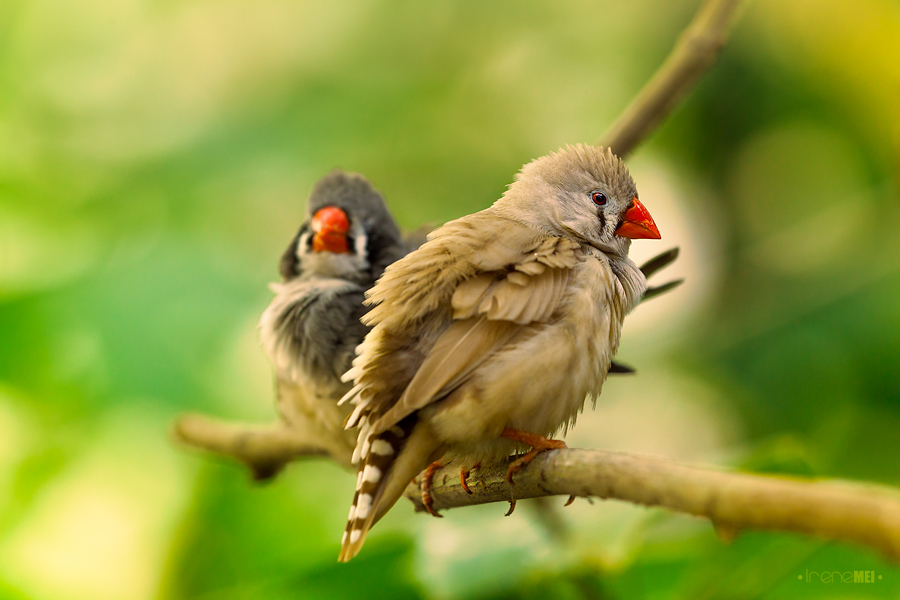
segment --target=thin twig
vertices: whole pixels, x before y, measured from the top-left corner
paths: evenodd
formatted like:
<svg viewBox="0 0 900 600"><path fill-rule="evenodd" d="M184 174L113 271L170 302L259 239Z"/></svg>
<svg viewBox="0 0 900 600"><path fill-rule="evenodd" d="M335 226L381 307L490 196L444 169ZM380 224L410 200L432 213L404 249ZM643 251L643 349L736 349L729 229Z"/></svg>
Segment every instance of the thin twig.
<svg viewBox="0 0 900 600"><path fill-rule="evenodd" d="M900 560L900 492L887 488L730 472L708 467L696 467L660 458L600 450L566 449L542 453L517 476L512 487L506 481L507 465L489 465L473 471L468 481L472 494L467 493L459 482L458 469L451 465L437 472L432 481L433 508L440 509L555 495L621 500L648 506L655 506L710 519L718 531L737 532L747 529L790 531L862 544L876 549L895 561ZM424 510L418 486L411 483L405 494L419 512Z"/></svg>
<svg viewBox="0 0 900 600"><path fill-rule="evenodd" d="M604 135L600 144L610 148L620 157L627 155L657 127L692 88L702 74L714 64L726 41L730 29L744 0L707 0L698 11L663 64Z"/></svg>

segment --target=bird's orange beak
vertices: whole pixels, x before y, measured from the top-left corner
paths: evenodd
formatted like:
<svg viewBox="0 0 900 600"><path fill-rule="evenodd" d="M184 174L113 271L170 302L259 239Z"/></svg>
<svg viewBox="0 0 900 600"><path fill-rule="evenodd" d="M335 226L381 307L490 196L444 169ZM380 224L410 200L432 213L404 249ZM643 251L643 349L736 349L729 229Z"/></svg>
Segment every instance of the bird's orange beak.
<svg viewBox="0 0 900 600"><path fill-rule="evenodd" d="M313 250L317 252L327 251L334 253L350 253L346 234L349 230L349 220L345 212L339 208L332 206L319 209L312 218L311 224L314 235L312 242Z"/></svg>
<svg viewBox="0 0 900 600"><path fill-rule="evenodd" d="M623 216L623 223L614 233L620 236L633 239L662 239L658 229L648 211L638 199L634 197L632 206L627 210Z"/></svg>

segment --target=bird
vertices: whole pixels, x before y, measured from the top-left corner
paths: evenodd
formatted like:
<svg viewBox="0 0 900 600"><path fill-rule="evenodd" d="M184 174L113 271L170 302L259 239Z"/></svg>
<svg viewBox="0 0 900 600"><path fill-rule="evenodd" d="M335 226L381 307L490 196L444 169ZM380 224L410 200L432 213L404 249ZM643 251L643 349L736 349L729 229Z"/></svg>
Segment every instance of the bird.
<svg viewBox="0 0 900 600"><path fill-rule="evenodd" d="M516 450L528 447L532 450L510 465L509 480L539 452L565 446L548 436L573 424L589 395L596 400L616 352L624 317L640 302L647 287L645 276L627 256L632 239L660 239L659 229L638 197L636 186L625 164L607 148L581 144L569 145L524 165L503 195L489 208L450 222L432 232L422 246L390 265L366 295L371 309L361 320L371 328L343 380L354 385L340 401L354 406L345 427L359 429L353 459L358 466L356 488L337 560L345 563L359 552L371 527L395 504L412 478L436 460L444 456L468 465L504 459Z"/></svg>
<svg viewBox="0 0 900 600"><path fill-rule="evenodd" d="M368 309L363 303L364 295L389 264L406 254L415 244L404 239L382 196L364 176L335 169L314 184L307 203L306 218L280 259L279 270L281 281L270 285L275 295L259 320L259 335L266 353L274 366L278 413L287 425L301 431L311 426L330 435L316 437L335 440L327 452L348 464L356 443L356 435L344 429L343 424L350 411L336 403L352 387L340 378L350 368L355 349L370 329L359 320Z"/></svg>

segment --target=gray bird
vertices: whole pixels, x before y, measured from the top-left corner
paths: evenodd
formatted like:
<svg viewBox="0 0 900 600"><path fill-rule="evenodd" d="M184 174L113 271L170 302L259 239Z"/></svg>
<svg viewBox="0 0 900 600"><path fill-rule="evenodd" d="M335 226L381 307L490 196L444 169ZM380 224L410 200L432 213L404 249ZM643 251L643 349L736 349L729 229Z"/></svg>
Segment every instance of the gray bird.
<svg viewBox="0 0 900 600"><path fill-rule="evenodd" d="M333 434L334 446L326 449L333 457L342 457L348 463L357 437L342 426L350 411L336 404L351 386L341 381L341 375L350 368L355 349L370 329L359 320L369 310L363 303L365 293L382 274L387 266L407 253L409 248L382 197L362 175L335 170L316 182L308 202L306 220L282 256L279 267L282 282L270 284L275 296L259 321L260 339L275 368L278 411L287 424L301 430L310 427Z"/></svg>
<svg viewBox="0 0 900 600"><path fill-rule="evenodd" d="M509 478L538 452L564 445L546 437L574 422L588 395L597 397L618 347L623 317L639 303L646 289L646 277L627 256L632 238L660 238L653 220L638 199L636 187L624 164L608 150L579 144L538 159L524 166L505 194L490 208L451 222L433 232L425 244L390 266L366 296L373 307L362 320L372 327L345 378L355 385L343 398L356 406L346 425L360 428L354 458L359 465L357 486L338 560L347 561L358 553L372 525L396 502L411 479L436 459L446 456L469 465L506 458L515 449L530 445L533 450L510 467Z"/></svg>

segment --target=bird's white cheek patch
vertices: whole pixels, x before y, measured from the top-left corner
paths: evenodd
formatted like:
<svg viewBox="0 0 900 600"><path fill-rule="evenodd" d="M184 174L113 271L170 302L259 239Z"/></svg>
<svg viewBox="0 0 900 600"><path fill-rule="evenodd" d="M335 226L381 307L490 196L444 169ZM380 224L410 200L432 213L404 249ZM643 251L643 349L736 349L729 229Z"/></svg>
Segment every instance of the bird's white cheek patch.
<svg viewBox="0 0 900 600"><path fill-rule="evenodd" d="M366 494L362 494L359 498L356 512L355 517L357 519L365 519L368 515L371 505L372 496ZM354 534L355 532L358 530L354 530Z"/></svg>
<svg viewBox="0 0 900 600"><path fill-rule="evenodd" d="M394 450L390 443L384 440L376 439L371 444L370 452L376 455L383 456L389 456L394 454Z"/></svg>
<svg viewBox="0 0 900 600"><path fill-rule="evenodd" d="M366 466L363 472L362 481L365 482L370 482L374 483L379 481L381 477L381 470L376 466L370 464Z"/></svg>

